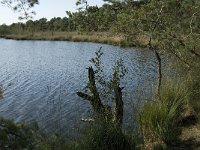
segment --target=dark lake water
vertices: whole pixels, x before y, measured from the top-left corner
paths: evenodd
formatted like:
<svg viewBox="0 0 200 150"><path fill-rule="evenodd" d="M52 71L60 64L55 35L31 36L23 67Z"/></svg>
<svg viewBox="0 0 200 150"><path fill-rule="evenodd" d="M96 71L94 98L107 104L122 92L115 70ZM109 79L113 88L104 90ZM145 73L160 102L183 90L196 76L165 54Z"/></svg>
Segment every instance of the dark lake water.
<svg viewBox="0 0 200 150"><path fill-rule="evenodd" d="M0 116L18 121L24 121L28 122L37 121L42 130L49 132L56 132L69 135L81 125L80 118L87 118L91 113L91 108L88 101L83 100L76 95L76 92L83 90L87 82L87 71L86 69L90 64L89 60L95 56L95 52L101 47L104 54L102 57L102 61L105 69L105 73L107 76L111 75L112 67L115 61L121 58L125 61L125 65L128 69L128 73L122 83L124 87L125 116L125 120L130 120L132 115L132 106L141 103L143 99L141 96L142 94L146 99L150 96L156 80L156 61L154 55L151 51L142 49L124 48L102 44L76 42L36 41L20 41L0 39L0 83L4 90L4 97L0 102Z"/></svg>

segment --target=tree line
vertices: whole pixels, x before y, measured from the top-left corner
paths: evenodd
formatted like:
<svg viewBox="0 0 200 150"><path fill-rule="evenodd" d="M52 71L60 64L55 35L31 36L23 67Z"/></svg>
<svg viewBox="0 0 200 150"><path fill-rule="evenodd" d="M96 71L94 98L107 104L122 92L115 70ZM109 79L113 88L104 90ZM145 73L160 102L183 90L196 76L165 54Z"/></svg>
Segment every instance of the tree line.
<svg viewBox="0 0 200 150"><path fill-rule="evenodd" d="M117 23L118 21L118 15L122 13L123 13L124 9L125 11L129 5L128 3L122 2L124 3L118 2L106 3L102 6L101 7L93 6L88 6L82 7L81 2L76 5L81 5L78 10L77 12L66 11L66 17L63 18L59 17L52 18L49 22L46 18L42 18L38 20L34 21L33 20L29 20L25 23L14 23L8 26L4 24L0 26L0 34L15 33L19 33L27 31L32 32L36 32L53 31L51 32L58 31L66 31L70 32L74 31L81 32L93 32L91 31L99 32L103 32L112 30ZM139 7L140 4L143 4L143 2L133 2L135 3L131 3L131 7Z"/></svg>
<svg viewBox="0 0 200 150"><path fill-rule="evenodd" d="M105 0L110 2L106 3L100 7L88 5L87 0L78 0L76 4L79 8L77 12L66 11L66 17L62 18L58 17L53 18L48 21L45 17L35 21L29 20L25 23L14 23L8 26L4 25L0 25L0 35L28 33L34 35L35 32L43 32L50 31L52 35L56 32L76 32L80 33L103 32L113 33L124 37L128 43L137 43L138 38L146 41L146 46L150 46L154 50L167 51L183 62L188 66L191 66L195 59L200 57L199 51L200 39L199 41L200 25L199 26L200 18L200 0L168 0L164 1L158 0L145 0L139 1L127 0L121 1Z"/></svg>

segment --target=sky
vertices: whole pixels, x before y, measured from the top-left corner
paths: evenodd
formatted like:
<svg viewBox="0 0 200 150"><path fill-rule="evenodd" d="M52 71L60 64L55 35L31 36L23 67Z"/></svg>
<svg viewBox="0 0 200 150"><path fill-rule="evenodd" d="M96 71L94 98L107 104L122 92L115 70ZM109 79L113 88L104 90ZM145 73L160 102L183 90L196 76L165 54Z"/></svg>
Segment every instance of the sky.
<svg viewBox="0 0 200 150"><path fill-rule="evenodd" d="M33 19L34 20L39 19L44 17L48 19L48 20L54 17L65 17L66 15L66 11L75 11L77 10L77 6L75 5L76 1L77 0L39 0L40 2L41 3L32 9L36 12L36 14ZM19 14L18 14L14 12L10 9L0 4L0 24L7 24L7 25L11 24L15 22L20 22L22 21L18 20ZM94 5L100 6L103 4L103 0L88 0L88 2L90 6Z"/></svg>

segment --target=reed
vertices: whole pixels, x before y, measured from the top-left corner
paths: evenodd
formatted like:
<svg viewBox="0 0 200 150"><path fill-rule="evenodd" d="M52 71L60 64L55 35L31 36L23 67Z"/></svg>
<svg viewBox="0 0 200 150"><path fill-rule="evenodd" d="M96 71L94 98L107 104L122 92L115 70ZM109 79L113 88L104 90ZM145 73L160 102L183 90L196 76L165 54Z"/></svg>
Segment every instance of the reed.
<svg viewBox="0 0 200 150"><path fill-rule="evenodd" d="M146 46L146 44L148 40L146 36L141 36L143 35L138 36L136 39L131 42L128 42L125 37L121 34L114 34L106 32L94 32L88 33L68 32L55 32L47 31L45 32L36 32L33 34L28 32L24 32L16 34L1 35L2 38L18 40L41 40L60 41L66 41L85 42L91 42L108 44L121 46L126 47L135 46L142 47Z"/></svg>

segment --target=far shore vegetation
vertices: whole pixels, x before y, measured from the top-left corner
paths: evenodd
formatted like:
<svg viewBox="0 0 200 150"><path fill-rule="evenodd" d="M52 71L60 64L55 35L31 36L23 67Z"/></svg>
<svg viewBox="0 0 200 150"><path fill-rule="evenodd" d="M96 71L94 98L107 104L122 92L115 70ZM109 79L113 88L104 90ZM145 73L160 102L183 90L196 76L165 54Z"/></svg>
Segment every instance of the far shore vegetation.
<svg viewBox="0 0 200 150"><path fill-rule="evenodd" d="M32 34L29 32L23 32L15 34L15 33L8 34L4 34L0 35L1 38L17 40L34 40L61 41L65 41L84 42L90 42L107 44L120 46L125 47L144 47L147 45L148 41L148 37L144 35L138 35L137 39L135 41L129 42L128 42L123 34L118 34L107 32L76 32L58 31L53 33L53 35L51 31L47 31L43 32L36 32L33 34Z"/></svg>
<svg viewBox="0 0 200 150"><path fill-rule="evenodd" d="M122 60L115 63L111 72L112 76L108 83L104 81L102 74L104 69L101 65L101 51L96 52L96 57L91 60L92 64L88 69L88 82L87 86L89 93L77 92L77 95L86 100L90 103L96 117L93 119L85 120L87 125L83 130L83 134L78 138L73 140L69 140L56 134L48 136L38 129L37 125L26 125L8 120L0 119L0 149L10 150L15 149L56 150L115 150L169 150L174 149L178 150L182 149L195 150L200 148L200 43L200 0L167 0L163 1L159 0L123 1L110 1L101 7L93 6L88 6L87 0L78 0L77 4L81 8L76 12L66 12L66 17L62 18L53 18L48 21L45 17L35 21L30 20L25 23L14 23L10 25L0 25L0 37L4 38L20 40L63 40L105 43L124 46L133 46L144 47L148 50L154 52L157 65L155 69L157 73L157 85L154 90L154 94L151 99L145 101L142 107L137 110L134 115L136 125L130 129L123 129L123 91L120 82L126 74L125 67ZM104 92L111 94L113 106L103 104L98 86L105 88ZM165 68L176 73L172 76L164 74ZM165 63L162 60L163 58L174 61Z"/></svg>

